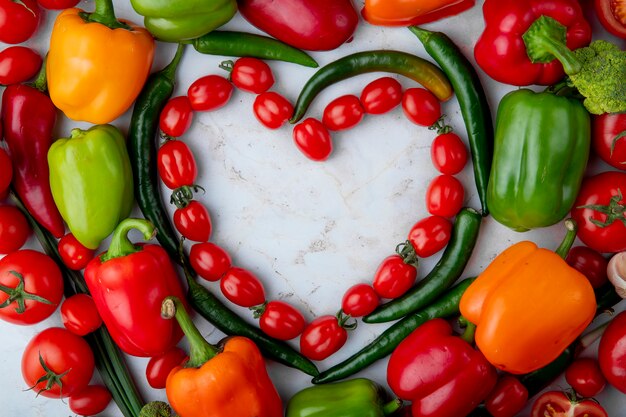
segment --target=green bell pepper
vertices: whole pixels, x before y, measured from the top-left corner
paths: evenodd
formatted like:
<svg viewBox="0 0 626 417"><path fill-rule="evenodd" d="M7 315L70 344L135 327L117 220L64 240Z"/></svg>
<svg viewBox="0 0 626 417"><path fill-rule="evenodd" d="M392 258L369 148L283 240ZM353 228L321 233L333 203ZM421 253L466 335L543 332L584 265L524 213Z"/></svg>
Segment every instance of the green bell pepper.
<svg viewBox="0 0 626 417"><path fill-rule="evenodd" d="M177 42L184 40L197 38L208 33L230 21L237 11L237 0L131 0L131 4L135 11L144 17L144 24L147 30L160 40L170 42Z"/></svg>
<svg viewBox="0 0 626 417"><path fill-rule="evenodd" d="M96 249L103 240L112 233L118 223L129 215L133 204L133 177L124 137L118 129L111 125L96 125L87 130L73 129L70 138L60 139L53 143L48 153L51 189L54 200L63 218L78 241L89 249Z"/></svg>
<svg viewBox="0 0 626 417"><path fill-rule="evenodd" d="M364 378L359 378L340 382L309 387L295 394L289 401L287 406L286 417L382 417L392 414L400 408L402 403L398 398L385 403L386 394L382 388L372 381Z"/></svg>
<svg viewBox="0 0 626 417"><path fill-rule="evenodd" d="M539 94L525 88L507 94L500 103L497 113L493 162L487 192L487 202L493 217L499 222L516 231L526 231L534 228L550 226L562 220L571 209L579 190L588 159L590 146L590 116L579 100L547 91Z"/></svg>

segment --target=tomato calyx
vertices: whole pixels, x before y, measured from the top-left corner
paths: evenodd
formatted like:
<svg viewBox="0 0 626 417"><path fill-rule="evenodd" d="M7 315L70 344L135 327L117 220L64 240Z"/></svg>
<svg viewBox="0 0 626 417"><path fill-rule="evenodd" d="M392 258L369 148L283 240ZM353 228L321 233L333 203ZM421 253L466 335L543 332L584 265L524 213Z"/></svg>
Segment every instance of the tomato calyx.
<svg viewBox="0 0 626 417"><path fill-rule="evenodd" d="M25 283L23 275L16 271L13 270L8 272L16 277L17 277L19 281L17 286L13 288L4 285L0 285L0 291L5 292L9 297L0 305L0 309L7 307L14 302L18 303L15 311L20 314L24 313L26 311L25 300L33 300L45 304L52 305L52 302L38 295L26 292L25 287Z"/></svg>
<svg viewBox="0 0 626 417"><path fill-rule="evenodd" d="M427 128L430 130L436 131L437 134L440 135L449 133L453 131L453 128L445 123L445 119L446 115L442 115L437 121Z"/></svg>
<svg viewBox="0 0 626 417"><path fill-rule="evenodd" d="M404 241L406 242L401 243L396 246L396 252L402 259L405 264L413 266L417 268L419 263L419 259L413 246L409 240Z"/></svg>
<svg viewBox="0 0 626 417"><path fill-rule="evenodd" d="M623 198L621 190L619 189L616 195L612 196L608 205L586 205L576 207L581 208L590 209L606 215L604 222L598 220L591 217L589 217L589 221L598 227L602 228L607 227L614 223L617 220L622 222L626 227L626 218L624 215L626 212L626 205L620 204Z"/></svg>
<svg viewBox="0 0 626 417"><path fill-rule="evenodd" d="M613 139L611 143L610 152L609 156L612 157L618 140L619 140L626 137L626 130L625 130L616 135ZM619 163L622 164L626 164L626 161L623 161Z"/></svg>
<svg viewBox="0 0 626 417"><path fill-rule="evenodd" d="M255 306L248 307L253 312L253 316L255 319L259 319L265 312L268 304L268 300L263 303Z"/></svg>
<svg viewBox="0 0 626 417"><path fill-rule="evenodd" d="M188 185L182 186L178 188L173 191L170 199L170 203L175 205L178 209L182 209L188 206L193 199L194 193L198 193L201 191L205 194L205 189L199 185L195 184L190 186Z"/></svg>
<svg viewBox="0 0 626 417"><path fill-rule="evenodd" d="M41 366L46 373L41 377L37 380L33 386L29 388L29 390L34 389L37 385L41 383L46 382L46 386L38 391L37 392L37 396L43 392L50 390L57 384L61 392L62 391L63 385L62 379L65 375L69 373L71 369L69 369L60 374L55 373L54 371L50 369L41 355L39 353L39 362Z"/></svg>
<svg viewBox="0 0 626 417"><path fill-rule="evenodd" d="M230 81L234 67L234 61L230 60L226 60L221 62L218 66L220 68L228 72L228 78Z"/></svg>
<svg viewBox="0 0 626 417"><path fill-rule="evenodd" d="M358 324L356 319L352 318L352 316L348 314L345 314L341 308L336 314L336 316L339 326L344 329L348 330L352 330L356 329ZM350 320L351 319L354 321L350 322Z"/></svg>

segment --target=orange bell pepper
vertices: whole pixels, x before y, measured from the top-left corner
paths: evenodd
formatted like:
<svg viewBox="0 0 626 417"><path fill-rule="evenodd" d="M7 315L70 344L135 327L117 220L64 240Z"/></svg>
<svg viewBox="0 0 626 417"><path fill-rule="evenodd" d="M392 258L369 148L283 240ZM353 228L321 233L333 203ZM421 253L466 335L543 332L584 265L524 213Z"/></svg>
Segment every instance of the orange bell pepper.
<svg viewBox="0 0 626 417"><path fill-rule="evenodd" d="M267 373L264 360L255 344L248 338L236 336L227 339L221 349L206 342L193 324L180 300L175 297L168 297L163 301L162 317L167 318L176 317L190 344L190 359L182 366L178 366L171 371L166 380L166 394L171 406L180 417L283 417L283 405L277 391Z"/></svg>
<svg viewBox="0 0 626 417"><path fill-rule="evenodd" d="M468 288L460 300L460 311L465 318L476 325L476 344L488 360L499 369L516 374L528 373L548 364L558 357L560 353L577 338L593 319L596 309L595 295L591 285L584 275L568 265L563 259L575 239L576 227L573 221L567 220L568 233L556 253L538 247L534 243L526 241L515 244L502 252Z"/></svg>
<svg viewBox="0 0 626 417"><path fill-rule="evenodd" d="M126 111L132 104L143 87L151 68L155 49L154 39L148 31L129 22L118 21L115 17L111 0L96 0L96 8L94 13L86 13L80 9L74 8L63 11L56 19L52 31L46 67L50 97L57 108L63 111L65 115L74 120L86 121L95 124L105 124L111 122Z"/></svg>
<svg viewBox="0 0 626 417"><path fill-rule="evenodd" d="M474 6L476 0L366 0L362 13L365 20L374 25L389 26L405 26L422 24L435 21L443 18L458 14Z"/></svg>

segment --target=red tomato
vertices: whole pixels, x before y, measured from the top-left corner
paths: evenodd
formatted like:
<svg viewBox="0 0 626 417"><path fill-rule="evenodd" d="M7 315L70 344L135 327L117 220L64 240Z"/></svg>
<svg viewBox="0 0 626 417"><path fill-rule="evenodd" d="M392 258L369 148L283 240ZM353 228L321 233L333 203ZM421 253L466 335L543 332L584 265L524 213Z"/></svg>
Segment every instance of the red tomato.
<svg viewBox="0 0 626 417"><path fill-rule="evenodd" d="M51 315L55 311L63 296L63 278L60 270L54 261L45 254L28 249L24 249L10 254L0 260L0 303L10 303L0 309L0 318L11 323L27 325L40 322Z"/></svg>
<svg viewBox="0 0 626 417"><path fill-rule="evenodd" d="M197 178L197 167L195 159L189 147L183 142L179 140L168 140L159 148L157 156L157 167L161 179L168 188L175 189L184 186L192 186L195 182Z"/></svg>
<svg viewBox="0 0 626 417"><path fill-rule="evenodd" d="M165 388L167 378L172 369L183 364L188 358L186 352L176 346L160 355L151 358L146 367L146 378L149 384L152 388L159 389Z"/></svg>
<svg viewBox="0 0 626 417"><path fill-rule="evenodd" d="M67 267L73 270L83 270L94 257L95 251L85 247L75 238L73 234L68 233L59 240L58 247L59 254L62 260Z"/></svg>
<svg viewBox="0 0 626 417"><path fill-rule="evenodd" d="M90 347L84 339L62 328L48 328L35 336L27 345L22 356L22 374L27 386L32 388L38 395L53 398L65 398L79 392L88 385L94 370L94 357ZM46 389L47 382L50 381L50 388Z"/></svg>
<svg viewBox="0 0 626 417"><path fill-rule="evenodd" d="M594 7L599 20L605 29L612 34L621 38L626 39L626 0L594 0Z"/></svg>
<svg viewBox="0 0 626 417"><path fill-rule="evenodd" d="M193 111L190 100L187 96L179 96L169 100L164 107L160 114L159 126L162 132L168 136L176 138L181 136L190 128L193 118Z"/></svg>
<svg viewBox="0 0 626 417"><path fill-rule="evenodd" d="M259 323L261 330L271 337L280 340L289 340L294 338L301 334L305 327L305 321L301 312L289 304L281 301L270 301L263 307L263 311L260 316L260 321Z"/></svg>
<svg viewBox="0 0 626 417"><path fill-rule="evenodd" d="M336 316L329 315L325 315L317 318L310 323L304 330L300 338L300 350L303 355L310 359L319 361L325 359L337 351L344 345L347 340L347 332L340 321Z"/></svg>
<svg viewBox="0 0 626 417"><path fill-rule="evenodd" d="M342 299L342 311L352 317L361 317L369 314L374 311L381 301L376 291L372 286L365 284L356 284L347 290Z"/></svg>
<svg viewBox="0 0 626 417"><path fill-rule="evenodd" d="M191 248L189 257L192 267L199 276L209 281L217 281L231 268L232 264L231 258L225 250L215 244L208 242L194 244Z"/></svg>
<svg viewBox="0 0 626 417"><path fill-rule="evenodd" d="M500 378L490 394L485 400L485 407L492 417L513 417L519 413L525 406L529 395L527 388L516 378L510 375L505 375Z"/></svg>
<svg viewBox="0 0 626 417"><path fill-rule="evenodd" d="M237 267L231 267L221 279L220 286L223 294L232 302L237 305L244 307L252 307L265 303L265 298L264 287L258 278L248 270Z"/></svg>
<svg viewBox="0 0 626 417"><path fill-rule="evenodd" d="M453 176L444 174L433 179L429 185L426 192L426 205L429 213L436 216L447 217L453 217L460 211L463 206L464 194L464 188L461 182Z"/></svg>
<svg viewBox="0 0 626 417"><path fill-rule="evenodd" d="M452 223L446 218L439 216L430 216L419 221L414 225L409 233L408 238L412 245L418 257L425 258L437 253L445 247L450 239L452 230Z"/></svg>
<svg viewBox="0 0 626 417"><path fill-rule="evenodd" d="M382 114L391 110L401 103L402 99L402 86L396 79L389 77L383 77L369 83L362 91L360 99L365 112L372 114Z"/></svg>
<svg viewBox="0 0 626 417"><path fill-rule="evenodd" d="M63 324L68 330L77 335L83 336L92 332L99 328L102 324L102 320L92 297L86 294L76 294L69 297L62 303L60 311Z"/></svg>
<svg viewBox="0 0 626 417"><path fill-rule="evenodd" d="M205 206L201 203L193 199L186 207L177 209L174 213L173 218L175 226L181 235L190 240L200 242L205 242L209 240L212 229L212 225L209 213Z"/></svg>
<svg viewBox="0 0 626 417"><path fill-rule="evenodd" d="M0 148L0 199L4 198L7 194L12 178L12 164L11 160L6 151L2 148ZM1 124L0 125L0 138L2 133Z"/></svg>
<svg viewBox="0 0 626 417"><path fill-rule="evenodd" d="M564 393L559 391L548 391L539 396L532 405L531 417L608 417L608 415L602 406L594 400L585 400L577 401L575 398L571 399Z"/></svg>
<svg viewBox="0 0 626 417"><path fill-rule="evenodd" d="M299 150L308 158L315 161L324 161L329 157L332 151L332 139L326 127L318 120L312 118L308 118L296 125L293 130L293 135L294 141Z"/></svg>
<svg viewBox="0 0 626 417"><path fill-rule="evenodd" d="M85 416L93 416L102 412L106 409L112 398L111 394L106 387L99 385L89 385L73 395L69 399L69 406L72 411L78 415Z"/></svg>
<svg viewBox="0 0 626 417"><path fill-rule="evenodd" d="M398 255L391 255L383 260L375 274L373 282L373 288L380 297L392 299L399 297L405 293L414 284L417 274L416 264L406 263L402 256Z"/></svg>
<svg viewBox="0 0 626 417"><path fill-rule="evenodd" d="M600 393L604 388L606 384L606 380L601 371L598 362L592 358L581 358L574 361L565 371L565 378L568 384L579 394L584 397L593 397Z"/></svg>
<svg viewBox="0 0 626 417"><path fill-rule="evenodd" d="M40 8L35 0L23 0L19 1L9 0L0 0L0 42L11 44L16 44L21 43L29 39L34 33L39 23L40 17Z"/></svg>
<svg viewBox="0 0 626 417"><path fill-rule="evenodd" d="M423 88L409 88L404 93L402 97L402 106L404 113L409 120L418 125L428 127L436 123L441 116L441 106L439 100L429 91Z"/></svg>
<svg viewBox="0 0 626 417"><path fill-rule="evenodd" d="M592 115L592 146L597 155L607 163L616 168L622 170L626 170L626 113L608 113L601 115Z"/></svg>
<svg viewBox="0 0 626 417"><path fill-rule="evenodd" d="M253 110L256 117L264 126L270 129L278 129L292 116L294 108L292 104L285 98L281 95L275 92L264 92L257 96L253 104Z"/></svg>
<svg viewBox="0 0 626 417"><path fill-rule="evenodd" d="M196 111L209 111L218 109L224 106L232 96L233 88L232 84L225 78L217 75L210 75L200 78L190 85L188 92L188 96L192 109Z"/></svg>
<svg viewBox="0 0 626 417"><path fill-rule="evenodd" d="M569 265L585 275L594 289L598 288L605 284L608 280L607 273L608 260L596 251L585 246L578 246L571 248L567 256L566 261Z"/></svg>
<svg viewBox="0 0 626 417"><path fill-rule="evenodd" d="M326 128L336 131L345 130L353 127L359 123L363 118L365 111L358 97L354 95L344 95L333 100L324 109L322 121Z"/></svg>
<svg viewBox="0 0 626 417"><path fill-rule="evenodd" d="M0 254L6 254L17 251L19 249L24 245L30 234L31 229L26 218L19 209L13 206L0 206Z"/></svg>
<svg viewBox="0 0 626 417"><path fill-rule="evenodd" d="M456 133L449 132L438 135L433 141L431 147L431 159L435 168L443 174L453 175L458 173L463 169L466 164L468 157L466 146Z"/></svg>
<svg viewBox="0 0 626 417"><path fill-rule="evenodd" d="M42 61L41 56L35 51L29 48L21 46L13 46L0 51L0 84L7 85L22 83L34 77L38 72L41 67Z"/></svg>
<svg viewBox="0 0 626 417"><path fill-rule="evenodd" d="M274 83L274 76L268 64L258 58L248 57L243 57L236 60L233 65L230 77L231 82L238 88L244 91L259 94L263 93L269 90Z"/></svg>
<svg viewBox="0 0 626 417"><path fill-rule="evenodd" d="M608 383L612 385L618 390L626 395L626 312L623 311L612 319L601 338L598 349L598 359L601 370Z"/></svg>
<svg viewBox="0 0 626 417"><path fill-rule="evenodd" d="M626 250L626 199L621 192L626 192L626 173L610 171L588 177L584 179L579 193L571 213L573 219L578 223L578 237L589 247L599 252L620 252Z"/></svg>

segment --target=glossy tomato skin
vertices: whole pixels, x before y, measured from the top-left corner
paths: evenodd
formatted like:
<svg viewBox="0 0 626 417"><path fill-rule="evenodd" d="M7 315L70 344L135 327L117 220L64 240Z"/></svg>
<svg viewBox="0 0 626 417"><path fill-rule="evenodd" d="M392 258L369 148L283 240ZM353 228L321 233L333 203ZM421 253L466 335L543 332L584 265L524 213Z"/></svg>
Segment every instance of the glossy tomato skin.
<svg viewBox="0 0 626 417"><path fill-rule="evenodd" d="M31 230L28 222L26 218L17 207L5 205L7 206L0 206L0 254L8 254L16 251L24 245L30 234Z"/></svg>
<svg viewBox="0 0 626 417"><path fill-rule="evenodd" d="M600 393L604 388L606 384L606 380L601 371L598 362L592 358L579 358L572 363L565 371L565 378L568 384L579 394L584 397L593 397Z"/></svg>
<svg viewBox="0 0 626 417"><path fill-rule="evenodd" d="M402 99L402 86L396 79L389 77L382 77L366 85L361 94L360 101L365 111L370 114L383 114L391 110L401 103Z"/></svg>
<svg viewBox="0 0 626 417"><path fill-rule="evenodd" d="M428 212L432 215L444 217L453 217L460 211L463 206L464 196L464 188L461 182L453 176L444 174L433 179L429 185L426 192L426 204Z"/></svg>
<svg viewBox="0 0 626 417"><path fill-rule="evenodd" d="M622 393L626 394L626 312L621 312L612 319L602 337L598 349L598 359L601 370L607 381Z"/></svg>
<svg viewBox="0 0 626 417"><path fill-rule="evenodd" d="M259 324L262 331L271 337L280 340L290 340L296 337L302 333L305 327L305 320L301 312L294 307L287 303L282 301L270 301L265 305L263 313L261 315Z"/></svg>
<svg viewBox="0 0 626 417"><path fill-rule="evenodd" d="M292 104L283 96L275 92L268 91L260 94L256 97L253 106L253 111L258 121L266 127L270 129L277 129L284 125L293 113L294 109Z"/></svg>
<svg viewBox="0 0 626 417"><path fill-rule="evenodd" d="M566 262L572 267L580 272L587 277L593 288L596 289L606 284L608 280L607 273L608 260L605 258L598 252L586 246L578 246L571 248L566 258Z"/></svg>
<svg viewBox="0 0 626 417"><path fill-rule="evenodd" d="M160 355L150 358L150 359L146 367L146 378L149 384L152 388L159 389L165 388L168 375L174 368L181 365L186 361L188 357L185 351L177 347L175 347Z"/></svg>
<svg viewBox="0 0 626 417"><path fill-rule="evenodd" d="M19 1L7 0L0 0L0 42L11 44L16 44L21 43L29 39L35 32L39 23L41 11L39 6L35 0L23 0Z"/></svg>
<svg viewBox="0 0 626 417"><path fill-rule="evenodd" d="M571 402L564 392L557 391L547 391L540 395L533 404L531 413L531 417L557 417L561 416L588 417L608 417L607 413L601 405L593 400L582 400L578 402Z"/></svg>
<svg viewBox="0 0 626 417"><path fill-rule="evenodd" d="M232 83L222 76L214 75L208 75L198 79L189 86L187 95L190 101L192 109L196 111L209 111L216 110L227 104L231 97L233 92L233 87Z"/></svg>
<svg viewBox="0 0 626 417"><path fill-rule="evenodd" d="M175 189L184 186L192 186L196 181L198 172L195 159L189 147L183 142L179 140L167 140L159 149L157 155L157 166L160 178L168 188Z"/></svg>
<svg viewBox="0 0 626 417"><path fill-rule="evenodd" d="M89 385L73 395L69 399L69 406L72 411L78 415L85 416L93 416L102 412L106 409L112 398L110 391L105 387L101 385Z"/></svg>
<svg viewBox="0 0 626 417"><path fill-rule="evenodd" d="M325 315L317 318L310 323L304 330L300 338L300 350L303 355L310 359L319 361L327 358L337 351L344 345L347 340L347 330L341 326L337 317L330 315Z"/></svg>
<svg viewBox="0 0 626 417"><path fill-rule="evenodd" d="M610 33L625 40L626 38L626 26L624 23L626 20L626 2L623 0L594 0L594 7L597 16L603 27Z"/></svg>
<svg viewBox="0 0 626 417"><path fill-rule="evenodd" d="M92 297L87 294L76 294L67 298L61 305L61 318L66 329L79 336L84 336L98 329L102 324L102 320Z"/></svg>
<svg viewBox="0 0 626 417"><path fill-rule="evenodd" d="M192 245L190 252L190 263L197 274L208 281L218 281L232 267L232 261L230 255L222 248L210 242L203 242Z"/></svg>
<svg viewBox="0 0 626 417"><path fill-rule="evenodd" d="M461 172L466 164L468 157L467 148L457 134L449 132L437 136L433 141L431 148L431 159L435 168L443 174L452 175Z"/></svg>
<svg viewBox="0 0 626 417"><path fill-rule="evenodd" d="M177 209L174 213L173 220L176 228L182 236L190 240L198 242L204 242L208 241L211 235L212 225L209 213L205 206L201 203L193 199L186 207Z"/></svg>
<svg viewBox="0 0 626 417"><path fill-rule="evenodd" d="M293 130L293 138L296 145L301 152L308 158L314 161L324 161L329 157L333 149L331 136L327 129L319 120L312 118L308 118L296 125Z"/></svg>
<svg viewBox="0 0 626 417"><path fill-rule="evenodd" d="M347 290L342 299L342 311L352 317L362 317L373 312L380 303L379 297L375 289L371 285L365 284L356 284Z"/></svg>
<svg viewBox="0 0 626 417"><path fill-rule="evenodd" d="M605 114L592 116L592 147L597 155L607 163L615 168L622 170L626 170L626 137L619 137L622 133L626 131L626 113L607 113ZM623 5L626 7L626 0Z"/></svg>
<svg viewBox="0 0 626 417"><path fill-rule="evenodd" d="M0 199L5 198L8 193L8 191L12 178L12 163L10 158L4 148L0 148ZM0 137L3 131L0 125Z"/></svg>
<svg viewBox="0 0 626 417"><path fill-rule="evenodd" d="M429 216L419 221L414 225L409 233L408 238L412 245L418 257L424 258L432 255L438 252L444 248L450 240L452 229L452 223L446 218L439 216Z"/></svg>
<svg viewBox="0 0 626 417"><path fill-rule="evenodd" d="M399 255L391 255L383 260L376 271L373 282L373 288L380 297L391 299L400 297L412 286L416 279L417 273L417 269L412 265L405 263L404 259Z"/></svg>
<svg viewBox="0 0 626 417"><path fill-rule="evenodd" d="M95 255L95 251L85 247L75 238L73 234L68 233L59 240L58 247L59 254L62 260L67 267L73 270L83 270Z"/></svg>
<svg viewBox="0 0 626 417"><path fill-rule="evenodd" d="M365 111L358 97L354 95L345 95L337 98L330 102L324 109L322 121L325 126L330 130L337 131L349 129L355 126L363 119Z"/></svg>
<svg viewBox="0 0 626 417"><path fill-rule="evenodd" d="M191 102L187 96L179 96L169 100L161 111L159 121L159 126L162 132L168 136L176 138L182 136L190 128L193 118L193 109L191 106Z"/></svg>
<svg viewBox="0 0 626 417"><path fill-rule="evenodd" d="M236 60L233 65L230 77L231 82L239 89L250 93L259 94L266 92L271 88L275 81L271 69L267 63L257 58L249 57L243 57Z"/></svg>
<svg viewBox="0 0 626 417"><path fill-rule="evenodd" d="M221 279L220 286L222 292L230 301L239 306L244 307L252 307L265 303L265 295L263 286L260 280L253 274L249 271L245 269L237 267L231 267Z"/></svg>
<svg viewBox="0 0 626 417"><path fill-rule="evenodd" d="M7 48L0 52L0 84L7 85L16 84L27 81L35 76L41 67L42 61L41 56L35 51L29 48L22 46L13 46Z"/></svg>
<svg viewBox="0 0 626 417"><path fill-rule="evenodd" d="M529 395L527 388L516 378L510 375L504 375L498 379L498 381L490 394L485 400L485 407L492 417L513 417L519 413L525 406Z"/></svg>
<svg viewBox="0 0 626 417"><path fill-rule="evenodd" d="M409 88L404 93L402 97L402 109L407 118L412 122L418 125L428 127L436 123L441 116L441 105L438 99L429 91L423 88Z"/></svg>

